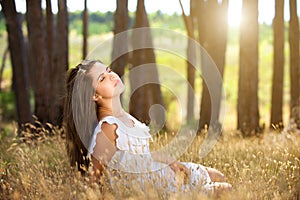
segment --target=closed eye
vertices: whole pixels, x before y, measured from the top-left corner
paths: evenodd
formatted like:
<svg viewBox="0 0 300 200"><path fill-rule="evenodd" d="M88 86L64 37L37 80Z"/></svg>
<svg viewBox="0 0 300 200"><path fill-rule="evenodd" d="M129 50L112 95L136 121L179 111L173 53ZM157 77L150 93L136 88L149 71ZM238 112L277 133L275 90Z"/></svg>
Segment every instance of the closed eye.
<svg viewBox="0 0 300 200"><path fill-rule="evenodd" d="M105 78L103 75L99 77L99 81L102 82Z"/></svg>
<svg viewBox="0 0 300 200"><path fill-rule="evenodd" d="M98 81L102 82L105 78L104 74L101 74L98 80ZM113 71L108 67L107 66L106 71L107 73L111 73Z"/></svg>

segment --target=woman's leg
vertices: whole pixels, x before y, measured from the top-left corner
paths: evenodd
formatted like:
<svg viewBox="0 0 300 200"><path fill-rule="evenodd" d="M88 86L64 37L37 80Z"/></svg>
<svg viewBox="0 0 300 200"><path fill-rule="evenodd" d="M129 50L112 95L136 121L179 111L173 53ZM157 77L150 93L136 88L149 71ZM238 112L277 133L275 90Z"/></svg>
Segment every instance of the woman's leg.
<svg viewBox="0 0 300 200"><path fill-rule="evenodd" d="M228 183L224 182L215 182L213 183L214 193L218 195L219 194L222 192L228 192L232 190L232 185Z"/></svg>

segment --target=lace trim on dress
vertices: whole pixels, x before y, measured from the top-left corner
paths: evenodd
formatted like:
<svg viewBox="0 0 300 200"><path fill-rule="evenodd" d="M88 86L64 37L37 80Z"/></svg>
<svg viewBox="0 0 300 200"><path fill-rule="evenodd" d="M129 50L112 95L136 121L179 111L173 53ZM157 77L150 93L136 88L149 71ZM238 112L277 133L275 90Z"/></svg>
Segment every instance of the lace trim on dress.
<svg viewBox="0 0 300 200"><path fill-rule="evenodd" d="M141 138L143 142L144 141L148 139L152 139L152 137L149 132L149 127L135 119L135 118L128 114L129 118L134 121L134 125L133 127L129 127L125 125L122 121L117 118L113 116L108 116L99 121L99 122L94 131L89 148L89 153L93 155L94 148L96 145L96 139L97 135L101 132L101 127L104 121L110 124L115 124L117 125L116 134L117 134L116 145L118 149L126 151L129 151L130 145L128 144L129 142L134 145L137 144L135 145L141 144L141 141L137 141ZM129 139L132 138L131 140Z"/></svg>

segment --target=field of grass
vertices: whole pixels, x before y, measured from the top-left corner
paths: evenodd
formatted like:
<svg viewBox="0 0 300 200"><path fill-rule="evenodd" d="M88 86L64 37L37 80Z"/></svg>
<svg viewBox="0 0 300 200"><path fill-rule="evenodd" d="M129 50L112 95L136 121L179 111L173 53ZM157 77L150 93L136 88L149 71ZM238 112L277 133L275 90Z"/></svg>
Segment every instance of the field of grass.
<svg viewBox="0 0 300 200"><path fill-rule="evenodd" d="M180 158L181 161L190 161L200 163L207 166L214 167L222 171L227 176L228 180L233 186L233 191L221 194L218 199L299 199L300 195L300 132L286 131L281 132L265 133L259 137L247 138L242 138L238 132L225 132L211 152L205 158L200 158L198 153L203 140L203 136L197 136L189 148ZM0 145L0 199L114 199L118 199L106 183L101 188L98 184L90 182L88 176L82 177L69 167L63 135L59 129L55 129L51 136L46 130L40 128L36 130L36 138L31 140L29 136L23 140L14 136L14 129L7 130L1 132ZM158 191L151 188L147 189L145 193L134 188L125 190L121 186L119 190L121 197L125 199L156 199L161 197ZM203 196L203 194L189 192L180 194L171 194L168 199L215 199L217 196ZM162 134L153 141L152 148L161 148L172 138L172 134Z"/></svg>

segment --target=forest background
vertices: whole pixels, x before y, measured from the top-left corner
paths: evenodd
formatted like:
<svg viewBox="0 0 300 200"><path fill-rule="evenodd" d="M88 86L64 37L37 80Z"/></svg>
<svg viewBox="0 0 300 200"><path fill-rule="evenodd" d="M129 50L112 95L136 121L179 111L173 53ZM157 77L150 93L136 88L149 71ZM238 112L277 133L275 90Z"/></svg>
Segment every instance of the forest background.
<svg viewBox="0 0 300 200"><path fill-rule="evenodd" d="M269 124L270 120L271 98L272 71L273 59L273 41L272 24L263 23L259 25L259 81L259 88L258 92L259 100L259 108L261 112L260 121L261 124ZM238 58L239 50L239 26L228 26L228 35L226 57L226 63L224 75L224 84L226 95L226 112L224 128L231 130L236 128L237 115L236 110L238 90L238 76L239 62ZM108 12L104 13L100 12L89 12L89 24L88 28L89 38L89 51L91 51L99 44L112 37L112 32L114 24L114 12ZM9 57L6 54L6 59L2 59L3 72L1 82L1 99L0 103L1 107L0 114L2 122L10 122L17 119L14 98L14 94L11 90L12 76L12 69ZM82 50L82 36L83 28L81 11L69 12L69 28L70 32L69 41L69 45L70 52L69 56L70 66L76 66L80 61ZM148 14L149 20L151 27L155 27L173 30L186 35L186 29L181 15L176 13L171 15L158 11L153 13ZM176 60L169 54L157 52L157 63L163 63L173 68L186 76L184 61L178 58ZM285 69L284 86L284 120L287 124L289 120L289 103L290 99L289 94L289 61L286 60L284 68ZM1 36L0 49L1 55L5 55L4 51L8 48L7 39L7 34L5 24L5 20L2 12L0 12L0 38ZM130 21L128 26L132 27L134 22L134 12L129 12ZM180 50L185 55L186 47L181 45ZM287 47L288 32L287 28L285 32L286 42L285 46ZM288 57L289 49L285 47L285 57ZM198 86L197 91L200 95L200 80L198 80ZM179 113L171 111L172 115L170 119ZM22 21L25 21L25 14L21 14ZM177 85L175 80L173 89ZM26 31L26 26L22 28ZM180 88L185 92L186 89Z"/></svg>
<svg viewBox="0 0 300 200"><path fill-rule="evenodd" d="M272 24L258 24L258 58L253 60L258 61L258 86L256 91L258 95L259 118L259 124L255 124L254 133L247 137L237 128L238 120L238 105L239 72L240 26L228 26L227 43L223 82L226 94L226 113L223 125L223 131L216 144L206 157L198 156L207 133L205 130L195 137L192 143L187 150L179 159L183 161L190 161L217 168L223 172L233 186L233 191L222 195L219 199L299 199L300 193L300 154L299 149L300 143L299 128L291 119L290 55L289 42L289 22L284 20L284 54L283 91L282 95L283 123L272 126L270 121L271 109L273 62L274 53L273 49L274 37ZM0 105L1 126L0 149L0 199L39 199L43 198L52 199L98 199L102 197L106 199L116 199L109 187L100 188L98 184L92 184L69 167L65 144L65 136L61 128L46 122L39 122L37 118L20 136L17 121L17 113L13 88L12 66L6 49L8 45L8 36L2 11L0 14L0 54L4 61L2 66L3 74L1 82ZM113 37L114 21L114 12L101 13L97 12L90 12L88 23L88 45L89 51L93 51L96 46ZM83 11L68 13L69 67L75 67L82 59L83 34ZM181 111L186 109L186 99L178 110L178 104L167 95L163 95L163 99L167 106L167 125L169 129L155 136L152 149L162 148L174 138L180 121L175 120ZM147 15L150 26L172 30L187 35L186 25L181 15L177 14L169 15L158 11ZM179 73L187 77L187 64L184 60L167 53L156 52L156 63L169 66ZM146 194L133 188L121 188L123 198L154 199L162 198L157 190L150 188ZM212 199L213 197L202 196L200 193L172 194L171 199ZM176 41L171 37L164 41L169 45L180 50L182 55L186 54L187 41ZM182 91L182 95L187 99L187 90L185 86L178 84L176 79L169 83L172 89ZM200 100L202 87L200 77L195 78L195 90ZM129 12L129 27L133 27L136 20L136 12ZM31 112L35 113L34 91L30 91L30 104ZM22 31L27 37L26 17L22 13ZM195 116L199 117L199 111L195 109ZM244 2L256 2L244 0ZM254 76L253 82L257 81ZM288 2L297 2L292 0Z"/></svg>

